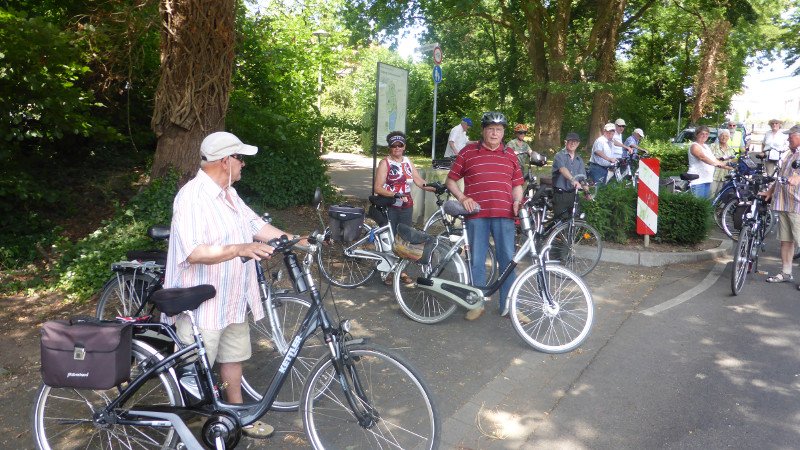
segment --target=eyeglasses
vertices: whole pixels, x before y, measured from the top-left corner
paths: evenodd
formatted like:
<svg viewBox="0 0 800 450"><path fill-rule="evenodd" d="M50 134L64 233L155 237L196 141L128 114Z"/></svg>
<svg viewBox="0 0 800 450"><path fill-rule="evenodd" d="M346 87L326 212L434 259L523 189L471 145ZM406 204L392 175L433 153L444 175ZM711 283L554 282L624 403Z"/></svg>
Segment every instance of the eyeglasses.
<svg viewBox="0 0 800 450"><path fill-rule="evenodd" d="M392 148L404 148L405 146L405 144L400 143L398 144L393 144L389 147Z"/></svg>
<svg viewBox="0 0 800 450"><path fill-rule="evenodd" d="M244 155L238 154L233 154L229 156L231 157L238 160L238 161L243 162L244 160Z"/></svg>
<svg viewBox="0 0 800 450"><path fill-rule="evenodd" d="M728 125L728 128L736 128L736 125Z"/></svg>

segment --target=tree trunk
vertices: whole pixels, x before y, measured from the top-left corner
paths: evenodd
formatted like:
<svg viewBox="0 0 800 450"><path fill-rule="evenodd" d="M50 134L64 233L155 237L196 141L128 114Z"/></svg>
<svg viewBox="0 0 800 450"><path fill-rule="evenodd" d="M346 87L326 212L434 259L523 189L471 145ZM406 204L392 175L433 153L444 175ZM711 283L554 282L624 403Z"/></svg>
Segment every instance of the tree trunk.
<svg viewBox="0 0 800 450"><path fill-rule="evenodd" d="M228 105L234 56L235 28L235 0L161 0L160 10L162 19L161 56L160 80L155 96L155 106L151 125L158 138L158 142L152 170L153 177L163 176L172 168L177 169L183 181L194 175L198 168L200 160L199 149L202 139L210 133L224 129L224 120Z"/></svg>
<svg viewBox="0 0 800 450"><path fill-rule="evenodd" d="M534 128L534 138L532 147L536 152L553 151L557 151L561 146L561 141L560 130L564 115L566 100L566 94L562 92L543 91L536 94L536 120Z"/></svg>
<svg viewBox="0 0 800 450"><path fill-rule="evenodd" d="M598 84L593 94L592 110L589 125L589 134L586 139L588 148L600 134L603 126L610 118L610 109L613 99L612 83L615 77L616 48L618 44L619 30L626 4L626 0L609 0L598 5L597 24L601 31L598 35L598 43L595 54L597 61L597 67L595 71L594 81Z"/></svg>
<svg viewBox="0 0 800 450"><path fill-rule="evenodd" d="M708 107L712 104L718 93L721 78L725 76L723 61L725 57L724 51L731 25L724 19L713 24L704 31L701 44L698 69L696 74L694 88L695 98L691 116L691 123L699 123L699 119L704 116Z"/></svg>

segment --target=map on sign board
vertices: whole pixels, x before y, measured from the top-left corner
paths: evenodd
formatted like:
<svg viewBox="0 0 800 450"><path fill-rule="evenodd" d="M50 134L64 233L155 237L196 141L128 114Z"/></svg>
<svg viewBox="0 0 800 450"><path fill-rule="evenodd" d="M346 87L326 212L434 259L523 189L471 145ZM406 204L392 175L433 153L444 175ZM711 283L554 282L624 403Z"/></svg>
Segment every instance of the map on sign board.
<svg viewBox="0 0 800 450"><path fill-rule="evenodd" d="M387 146L386 135L392 131L401 131L405 133L408 84L408 71L404 69L378 62L377 91L377 146Z"/></svg>

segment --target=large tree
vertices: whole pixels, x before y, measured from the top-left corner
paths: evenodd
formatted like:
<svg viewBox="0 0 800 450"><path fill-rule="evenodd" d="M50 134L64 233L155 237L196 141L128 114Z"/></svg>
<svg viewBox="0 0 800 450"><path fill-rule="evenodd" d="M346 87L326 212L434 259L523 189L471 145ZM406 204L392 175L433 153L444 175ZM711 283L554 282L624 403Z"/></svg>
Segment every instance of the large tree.
<svg viewBox="0 0 800 450"><path fill-rule="evenodd" d="M162 0L160 11L162 20L161 59L160 81L156 92L152 126L158 138L158 143L152 169L153 176L162 176L171 168L176 168L185 180L196 171L199 165L199 148L203 138L211 132L222 130L228 105L234 56L235 32L235 0Z"/></svg>

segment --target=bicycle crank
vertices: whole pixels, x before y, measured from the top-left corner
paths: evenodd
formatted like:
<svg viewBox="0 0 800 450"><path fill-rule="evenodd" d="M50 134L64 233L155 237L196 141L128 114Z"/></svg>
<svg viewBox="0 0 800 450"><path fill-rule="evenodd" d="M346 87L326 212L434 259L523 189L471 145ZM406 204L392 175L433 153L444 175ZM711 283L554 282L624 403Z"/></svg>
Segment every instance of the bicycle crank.
<svg viewBox="0 0 800 450"><path fill-rule="evenodd" d="M438 297L444 298L462 306L468 309L475 309L482 306L488 298L484 297L483 291L479 288L465 284L439 278L427 278L419 277L416 284L418 288L430 292Z"/></svg>

